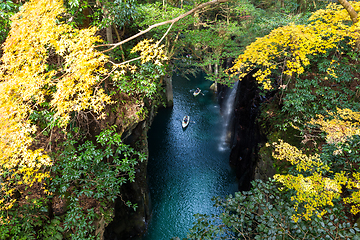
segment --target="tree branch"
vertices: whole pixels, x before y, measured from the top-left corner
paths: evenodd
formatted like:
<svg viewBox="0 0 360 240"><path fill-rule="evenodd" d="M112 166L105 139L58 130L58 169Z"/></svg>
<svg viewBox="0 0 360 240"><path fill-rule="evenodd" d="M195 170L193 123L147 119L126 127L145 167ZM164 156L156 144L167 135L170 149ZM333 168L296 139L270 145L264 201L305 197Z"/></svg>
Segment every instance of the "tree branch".
<svg viewBox="0 0 360 240"><path fill-rule="evenodd" d="M172 24L172 25L183 18L193 13L198 10L210 5L218 3L223 3L229 1L227 0L213 0L208 2L200 4L200 5L185 13L171 20L166 21L151 25L145 30L141 31L138 33L120 42L112 44L106 44L98 45L97 47L111 46L112 47L108 49L103 51L103 53L107 52L112 50L118 46L130 41L148 32L154 28L164 25L168 24Z"/></svg>
<svg viewBox="0 0 360 240"><path fill-rule="evenodd" d="M358 15L357 13L351 5L347 0L338 0L338 1L347 11L351 19L354 24L359 20L357 19Z"/></svg>

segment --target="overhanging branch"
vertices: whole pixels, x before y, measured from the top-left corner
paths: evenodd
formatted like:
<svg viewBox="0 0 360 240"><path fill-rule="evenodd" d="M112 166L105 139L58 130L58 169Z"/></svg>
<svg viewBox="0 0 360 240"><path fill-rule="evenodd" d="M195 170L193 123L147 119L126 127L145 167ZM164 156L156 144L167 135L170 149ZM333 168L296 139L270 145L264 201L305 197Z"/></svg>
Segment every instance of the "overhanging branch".
<svg viewBox="0 0 360 240"><path fill-rule="evenodd" d="M103 53L106 52L110 51L117 47L138 37L148 32L154 28L164 25L168 24L172 24L172 25L183 18L193 13L198 10L210 5L212 5L218 3L223 3L229 1L227 0L213 0L208 2L200 4L200 5L185 13L171 20L165 21L160 23L154 24L150 26L145 30L141 31L138 33L120 42L112 44L107 44L99 45L96 47L110 46L112 47L108 49L103 51Z"/></svg>

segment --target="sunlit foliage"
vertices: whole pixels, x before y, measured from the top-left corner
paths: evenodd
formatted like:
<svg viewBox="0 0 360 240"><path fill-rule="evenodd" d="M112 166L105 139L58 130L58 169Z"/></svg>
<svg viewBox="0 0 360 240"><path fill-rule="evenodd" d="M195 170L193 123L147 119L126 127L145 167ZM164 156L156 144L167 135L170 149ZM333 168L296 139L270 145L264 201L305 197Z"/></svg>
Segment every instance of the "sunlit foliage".
<svg viewBox="0 0 360 240"><path fill-rule="evenodd" d="M4 54L1 59L2 63L1 68L0 108L1 136L0 148L2 153L1 158L2 171L0 175L5 176L9 171L11 176L23 176L18 183L31 185L35 180L40 182L49 175L44 168L52 165L50 158L40 149L31 148L33 136L37 127L29 122L29 117L33 109L51 100L49 104L55 113L53 121L59 120L61 125L65 125L69 120L71 112L88 109L99 113L103 108L105 104L110 102L110 98L97 86L100 82L100 76L108 71L104 67L107 57L94 50L94 44L101 40L93 35L97 29L76 30L65 24L59 24L59 17L64 10L60 1L34 1L29 4L24 5L21 11L13 17L12 29L4 45ZM59 61L63 61L62 68L54 69L56 65L49 62L56 52ZM7 193L11 193L14 188L10 188Z"/></svg>
<svg viewBox="0 0 360 240"><path fill-rule="evenodd" d="M350 17L344 8L337 4L329 4L325 10L319 10L311 16L307 25L291 25L278 28L274 30L268 35L258 39L247 47L243 54L239 56L234 65L229 71L233 74L239 74L240 79L257 67L259 70L254 75L257 79L259 83L263 85L264 89L272 89L274 82L278 85L285 85L282 80L282 74L290 77L304 73L304 68L310 64L310 58L308 57L326 53L326 51L335 49L341 52L343 51L339 47L339 42L346 40L348 44L355 48L358 37L359 28L358 24L351 24ZM360 11L360 3L355 2L351 3L356 11ZM331 65L328 69L328 75L333 75ZM277 74L278 79L273 79L272 74ZM335 59L331 64L336 64Z"/></svg>
<svg viewBox="0 0 360 240"><path fill-rule="evenodd" d="M349 138L354 135L360 135L360 112L354 112L349 109L338 109L337 113L329 112L329 117L325 118L323 115L318 115L316 120L314 119L309 123L319 126L322 131L326 133L326 139L328 143L341 143L345 142Z"/></svg>
<svg viewBox="0 0 360 240"><path fill-rule="evenodd" d="M103 50L102 40L96 27L78 29L67 23L66 13L62 0L33 0L24 4L20 11L12 17L11 30L4 44L0 68L0 228L0 238L5 239L10 236L19 239L56 239L61 239L59 232L64 231L77 239L93 239L95 230L93 222L102 216L106 222L112 220L108 210L104 210L101 206L112 203L120 194L120 187L123 183L134 180L134 166L146 157L121 142L121 134L131 124L130 119L135 123L145 119L145 99L155 100L161 84L160 77L165 74L163 61L167 59L160 44L145 40L137 45L133 50L135 58L124 63L115 63ZM53 213L48 207L59 196L70 205L65 215L65 225L60 226L60 219L52 217ZM116 115L118 126L107 126L105 120L111 114ZM79 204L79 198L97 203L94 209L87 209L83 202ZM89 132L90 124L95 122L92 135ZM103 191L110 187L114 190L111 194ZM85 172L91 168L95 169L95 173ZM79 216L83 216L82 221L77 221ZM28 218L20 217L28 213ZM130 202L126 205L133 206ZM63 178L58 179L55 175Z"/></svg>
<svg viewBox="0 0 360 240"><path fill-rule="evenodd" d="M274 148L273 157L278 160L283 161L285 160L289 162L295 167L295 171L285 175L276 174L275 179L284 184L287 188L295 190L295 195L291 198L298 215L294 216L294 221L302 217L309 220L311 215L317 215L320 217L327 213L324 206L334 206L334 200L342 200L344 204L351 204L351 213L355 215L360 211L359 205L360 201L359 194L360 187L359 182L359 172L350 166L358 161L349 156L352 155L358 156L358 151L351 142L358 143L359 127L359 122L360 118L358 112L354 112L349 109L338 109L337 113L330 113L326 120L324 116L318 116L318 119L310 122L316 125L326 134L327 143L334 147L333 151L325 151L319 155L308 156L293 146L280 140L279 143L273 143ZM346 161L342 160L342 156L346 156ZM329 161L329 157L333 158Z"/></svg>
<svg viewBox="0 0 360 240"><path fill-rule="evenodd" d="M295 190L296 195L291 197L291 200L295 202L294 208L298 214L293 216L293 220L297 222L300 217L304 217L308 221L312 215L317 215L320 217L327 213L326 210L318 210L325 206L334 206L333 201L334 199L338 199L340 196L342 186L346 181L345 173L336 174L333 179L327 177L323 174L330 171L329 167L321 161L320 157L316 155L308 157L296 148L282 141L281 140L278 144L274 143L275 150L273 155L275 159L282 161L283 160L289 161L293 165L295 166L297 174L275 175L275 179L284 184L287 188ZM299 204L302 207L299 209ZM302 203L306 203L303 206Z"/></svg>

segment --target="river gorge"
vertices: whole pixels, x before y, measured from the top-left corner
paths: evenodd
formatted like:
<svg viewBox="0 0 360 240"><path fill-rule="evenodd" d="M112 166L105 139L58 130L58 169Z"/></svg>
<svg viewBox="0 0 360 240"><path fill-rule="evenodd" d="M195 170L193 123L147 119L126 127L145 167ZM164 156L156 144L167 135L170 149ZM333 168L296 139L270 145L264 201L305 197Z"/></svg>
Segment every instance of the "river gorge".
<svg viewBox="0 0 360 240"><path fill-rule="evenodd" d="M106 229L105 240L165 240L174 237L185 238L195 219L194 214L216 214L219 210L214 207L212 198L216 196L225 197L239 190L249 190L250 180L255 178L257 146L260 140L260 135L255 122L259 100L255 83L251 77L247 77L241 82L236 83L232 88L217 84L217 93L209 89L213 82L205 80L204 74L188 79L178 76L172 76L173 107L163 108L158 109L156 114L150 114L150 118L133 129L124 141L132 145L140 142L144 142L145 151L148 151L148 161L140 164L135 182L124 186L124 200L129 200L138 205L136 212L127 207L119 200L114 208L115 219ZM190 115L190 124L184 130L181 125L181 121L184 115ZM201 94L195 97L192 95L196 88L202 89Z"/></svg>
<svg viewBox="0 0 360 240"><path fill-rule="evenodd" d="M223 139L225 123L215 93L208 89L213 82L203 80L203 76L189 80L175 76L173 82L174 104L173 108L161 109L156 117L148 133L149 149L148 176L152 209L152 216L149 222L148 231L142 240L165 240L176 236L181 238L185 237L188 230L196 218L192 216L197 213L208 214L216 213L211 198L215 196L224 196L234 193L237 189L237 183L234 171L230 168L229 161L230 146L225 147ZM190 116L190 124L186 129L182 129L181 120L185 114ZM192 92L199 86L203 94L194 97Z"/></svg>

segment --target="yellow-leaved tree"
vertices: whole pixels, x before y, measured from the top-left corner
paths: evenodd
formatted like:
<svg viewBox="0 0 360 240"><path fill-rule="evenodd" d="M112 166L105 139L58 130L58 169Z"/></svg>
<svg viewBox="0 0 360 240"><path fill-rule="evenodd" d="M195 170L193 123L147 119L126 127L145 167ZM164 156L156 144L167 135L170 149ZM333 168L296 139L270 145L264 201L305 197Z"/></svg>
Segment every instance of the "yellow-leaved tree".
<svg viewBox="0 0 360 240"><path fill-rule="evenodd" d="M305 67L309 65L310 61L309 57L324 54L331 49L337 49L337 51L342 52L339 43L347 38L348 44L355 47L356 43L359 38L359 23L349 24L350 19L347 10L340 5L331 2L325 10L319 10L312 14L307 25L291 25L278 28L273 30L266 36L259 38L245 49L244 53L239 56L233 67L229 69L229 73L234 74L239 74L240 79L245 76L253 70L258 69L254 74L259 84L262 84L263 88L268 90L277 87L285 88L289 82L285 80L284 74L288 79L294 76L304 73ZM351 2L355 12L360 10L360 2ZM333 75L332 66L338 63L335 59L328 68L329 75Z"/></svg>
<svg viewBox="0 0 360 240"><path fill-rule="evenodd" d="M288 161L295 167L297 174L278 174L273 177L290 189L295 190L296 195L291 198L295 203L295 208L298 213L292 218L296 221L300 218L304 218L308 220L314 215L321 217L327 213L324 207L334 206L339 200L343 205L351 204L351 213L355 215L360 212L360 174L356 168L358 155L358 139L360 128L360 116L358 112L354 112L349 109L338 109L337 114L333 113L329 113L330 118L326 119L320 114L316 120L313 120L309 123L319 127L326 135L326 143L334 146L328 151L323 151L322 155L316 154L312 156L308 156L295 147L281 140L277 143L273 143L274 148L273 157L280 161ZM301 206L301 211L298 206Z"/></svg>
<svg viewBox="0 0 360 240"><path fill-rule="evenodd" d="M304 114L299 110L291 125L305 134L312 131L313 138L318 140L314 148L310 150L311 154L306 154L299 149L281 140L273 143L273 157L278 161L286 161L293 165L293 172L286 174L276 174L275 178L294 193L291 199L297 214L293 216L293 220L297 221L301 218L307 220L314 216L322 217L328 214L327 210L339 202L346 207L350 207L350 211L354 216L360 212L358 158L357 145L360 131L359 112L354 111L347 108L340 109L328 103L332 97L325 95L339 90L345 97L337 103L349 106L352 100L356 103L357 94L351 95L357 82L357 77L356 69L350 70L352 75L338 77L339 66L343 64L358 66L357 55L360 37L359 33L360 27L357 17L357 13L360 9L360 2L338 1L342 4L330 3L325 9L314 12L308 20L307 24L292 24L275 29L265 36L258 39L245 48L244 52L235 60L234 66L227 71L233 75L239 75L240 80L245 76L252 72L258 84L265 90L279 89L286 96L286 90L295 92L297 98L309 98L313 101L319 101L318 96L322 97L320 102L313 103L309 108L316 112L318 105L325 114L317 114L311 121L301 122L299 115ZM294 106L299 99L287 97L279 102L292 101ZM321 133L326 134L325 143L321 141ZM340 88L340 83L345 81L350 83L344 83L344 88ZM286 111L297 111L288 107ZM303 125L301 129L295 126ZM326 59L321 62L319 58ZM330 110L329 106L336 109ZM349 60L343 60L349 56ZM329 82L330 77L333 82Z"/></svg>
<svg viewBox="0 0 360 240"><path fill-rule="evenodd" d="M32 0L22 6L21 11L12 17L11 30L3 46L0 69L0 209L1 213L0 222L5 226L12 223L13 218L4 218L18 200L22 206L29 197L36 199L55 192L49 193L49 182L54 174L51 170L59 159L55 158L56 153L51 150L51 144L67 141L67 131L74 132L74 126L81 120L75 120L81 115L86 117L90 115L95 121L105 119L107 109L116 104L123 106L121 119L125 120L130 118L134 121L140 121L143 116L137 114L142 111L144 105L143 98L150 91L146 88L136 92L134 88L125 88L103 87L109 85L110 80L117 83L121 83L136 81L128 77L139 69L136 65L112 63L109 57L96 48L102 41L96 27L77 29L65 23L65 9L61 0ZM162 66L162 62L167 59L160 44L145 40L135 47L134 51L140 52L142 64L151 62L156 66ZM158 89L152 86L154 79L149 77L146 81L142 80L141 85L151 85L150 94L155 94ZM128 120L126 125L120 126L120 133L130 124ZM86 132L78 135L82 138L86 137ZM115 97L108 93L115 90ZM61 147L56 147L52 149L61 149ZM39 120L40 114L43 120ZM46 121L45 125L40 121ZM128 96L133 94L132 99ZM6 232L2 230L5 237ZM85 128L89 128L89 123Z"/></svg>
<svg viewBox="0 0 360 240"><path fill-rule="evenodd" d="M121 194L120 188L124 183L135 179L135 166L146 158L144 153L123 143L122 134L145 119L147 107L153 109L163 101L161 94L164 87L161 79L165 74L167 58L161 41L176 22L203 7L227 0L215 0L201 4L171 20L155 24L129 38L117 43L109 44L103 42L100 29L93 27L78 29L69 16L62 0L30 0L23 5L18 13L11 18L11 29L3 46L0 64L0 239L60 239L64 237L78 239L94 239L104 233L104 226L112 220L114 210L110 208ZM128 51L133 58L125 59L121 62L116 62L113 57L105 54L132 40L137 41ZM166 24L171 24L163 38L156 42L147 38L137 39L154 28ZM120 198L125 205L136 208L132 203Z"/></svg>

